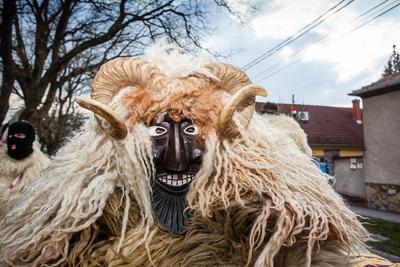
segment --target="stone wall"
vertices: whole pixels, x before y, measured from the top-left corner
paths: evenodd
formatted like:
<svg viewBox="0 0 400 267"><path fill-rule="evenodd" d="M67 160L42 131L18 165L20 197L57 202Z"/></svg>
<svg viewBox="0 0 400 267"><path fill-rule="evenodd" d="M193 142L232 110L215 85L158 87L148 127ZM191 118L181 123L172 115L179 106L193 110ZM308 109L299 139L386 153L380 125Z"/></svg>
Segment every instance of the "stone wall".
<svg viewBox="0 0 400 267"><path fill-rule="evenodd" d="M400 213L400 185L371 184L370 182L367 186L367 197L368 207L385 211L388 211Z"/></svg>

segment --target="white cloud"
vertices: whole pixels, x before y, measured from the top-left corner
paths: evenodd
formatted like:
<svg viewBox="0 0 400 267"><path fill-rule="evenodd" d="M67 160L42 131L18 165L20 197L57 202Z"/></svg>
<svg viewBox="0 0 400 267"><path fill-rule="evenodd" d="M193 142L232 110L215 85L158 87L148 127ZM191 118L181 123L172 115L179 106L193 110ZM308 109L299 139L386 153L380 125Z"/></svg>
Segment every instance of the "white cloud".
<svg viewBox="0 0 400 267"><path fill-rule="evenodd" d="M284 0L270 1L264 13L254 18L251 22L255 37L261 38L284 39L293 34L308 23L312 19L318 17L326 8L329 1L315 0L304 0L300 1Z"/></svg>
<svg viewBox="0 0 400 267"><path fill-rule="evenodd" d="M294 51L291 47L287 46L285 47L281 50L279 51L279 55L283 60L288 61L292 55L293 55Z"/></svg>
<svg viewBox="0 0 400 267"><path fill-rule="evenodd" d="M355 78L361 74L376 78L377 74L382 72L383 67L382 62L382 58L388 58L391 52L392 44L400 42L400 38L396 29L400 29L400 21L390 19L374 21L353 32L349 32L356 27L354 26L360 25L360 21L348 24L348 19L350 14L354 17L359 15L353 11L349 10L344 13L345 17L338 17L334 23L330 23L319 29L319 32L328 38L324 42L316 44L307 49L305 58L302 60L305 62L314 62L327 64L331 66L336 73L338 81L348 81Z"/></svg>
<svg viewBox="0 0 400 267"><path fill-rule="evenodd" d="M302 62L309 62L322 63L330 67L336 72L338 81L348 81L362 74L374 77L381 72L383 67L381 63L383 57L388 57L392 44L396 43L400 43L400 38L396 29L400 28L400 20L381 19L374 21L360 29L348 34L343 38L337 39L362 22L355 19L360 15L361 11L356 9L350 5L329 18L323 23L311 31L319 35L321 39L326 38L321 44L311 45L316 41L315 39L307 44L312 46L306 51L301 53L298 57L302 56ZM274 1L265 13L255 18L252 22L254 34L258 38L286 39L306 24L332 6L332 2L316 0L294 1L284 0L282 1ZM287 61L293 54L293 48L280 52L280 56ZM372 6L377 3L370 1Z"/></svg>
<svg viewBox="0 0 400 267"><path fill-rule="evenodd" d="M303 94L304 99L312 99L318 103L318 96L321 103L342 104L349 99L347 93L377 80L380 76L391 52L393 43L400 47L400 36L397 31L400 27L400 7L375 20L356 31L348 33L348 31L363 22L355 19L369 9L382 2L378 0L366 0L361 2L355 1L296 41L285 47L275 54L248 70L249 75L257 82L265 83L267 88L272 85L269 100L282 98L286 99L290 92L285 92L290 88L297 88L299 84L304 85L312 84L319 80L333 80L329 86L337 88L335 92L323 94L321 88L315 88L319 94ZM232 55L232 63L240 62L243 66L272 48L277 44L292 35L336 3L328 0L304 0L300 1L286 0L265 1L265 7L250 21L247 28L240 28L226 22L219 26L222 31L211 39L209 47L218 51L226 51L230 49L235 49L241 53ZM268 76L274 71L282 67L282 71L276 72L280 75ZM299 58L300 62L289 67L285 68ZM310 73L317 74L312 79ZM387 4L394 4L392 0L381 7ZM269 78L261 80L264 76Z"/></svg>

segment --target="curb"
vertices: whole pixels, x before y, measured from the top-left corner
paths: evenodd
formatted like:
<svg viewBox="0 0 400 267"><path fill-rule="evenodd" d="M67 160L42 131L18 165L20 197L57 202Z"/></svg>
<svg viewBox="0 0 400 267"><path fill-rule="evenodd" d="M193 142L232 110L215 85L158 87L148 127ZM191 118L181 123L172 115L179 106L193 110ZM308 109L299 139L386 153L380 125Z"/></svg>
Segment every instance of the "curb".
<svg viewBox="0 0 400 267"><path fill-rule="evenodd" d="M377 250L370 247L369 246L368 250L373 253L377 255L387 259L393 263L400 263L400 257L398 256L393 255Z"/></svg>

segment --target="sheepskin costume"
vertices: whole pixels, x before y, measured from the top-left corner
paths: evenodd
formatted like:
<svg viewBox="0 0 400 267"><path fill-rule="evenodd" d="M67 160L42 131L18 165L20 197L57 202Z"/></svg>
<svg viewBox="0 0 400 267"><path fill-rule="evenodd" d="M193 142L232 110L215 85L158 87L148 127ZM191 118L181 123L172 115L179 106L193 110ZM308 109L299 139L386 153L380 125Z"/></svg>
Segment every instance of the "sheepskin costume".
<svg viewBox="0 0 400 267"><path fill-rule="evenodd" d="M253 84L239 68L228 64L214 63L203 57L190 55L170 46L156 46L142 58L118 58L110 61L102 66L93 82L91 99L77 98L78 103L94 113L81 132L60 150L53 163L41 177L35 180L18 202L0 221L0 265L12 264L26 266L171 266L348 266L355 260L350 254L351 246L362 246L367 232L333 189L309 157L309 152L286 130L269 119L254 113L255 95L266 95L266 90ZM161 224L152 207L153 186L157 168L153 160L153 144L149 130L152 119L167 112L178 119L189 118L197 130L193 141L205 147L201 165L186 194L187 208L192 214L183 233L173 233Z"/></svg>
<svg viewBox="0 0 400 267"><path fill-rule="evenodd" d="M304 131L300 126L299 123L292 118L284 114L276 115L271 115L262 115L271 123L294 140L294 142L298 145L299 149L309 156L312 157L312 150L307 141L307 137Z"/></svg>
<svg viewBox="0 0 400 267"><path fill-rule="evenodd" d="M34 141L32 146L33 150L28 156L18 160L13 158L8 155L6 138L8 133L8 129L6 129L3 134L2 140L0 143L0 216L4 213L6 208L11 206L11 204L17 200L21 194L34 180L40 176L40 172L50 164L50 160L40 149L40 145L38 141Z"/></svg>

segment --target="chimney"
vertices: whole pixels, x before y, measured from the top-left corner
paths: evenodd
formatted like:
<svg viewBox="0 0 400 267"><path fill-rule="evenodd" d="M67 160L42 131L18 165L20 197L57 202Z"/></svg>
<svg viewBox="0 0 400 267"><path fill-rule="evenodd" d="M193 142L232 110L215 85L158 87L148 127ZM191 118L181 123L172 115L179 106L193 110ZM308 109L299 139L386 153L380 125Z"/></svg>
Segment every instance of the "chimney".
<svg viewBox="0 0 400 267"><path fill-rule="evenodd" d="M353 107L352 110L353 118L356 122L358 124L362 124L362 112L360 108L360 101L359 99L356 99L352 100Z"/></svg>

